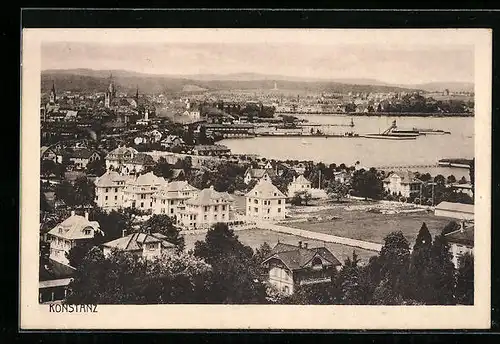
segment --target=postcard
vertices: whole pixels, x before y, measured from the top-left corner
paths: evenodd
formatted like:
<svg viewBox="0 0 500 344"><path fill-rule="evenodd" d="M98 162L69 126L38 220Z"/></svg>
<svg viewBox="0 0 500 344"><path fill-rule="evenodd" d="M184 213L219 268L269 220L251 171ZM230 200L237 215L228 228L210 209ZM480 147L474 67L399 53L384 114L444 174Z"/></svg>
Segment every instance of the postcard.
<svg viewBox="0 0 500 344"><path fill-rule="evenodd" d="M490 241L492 34L485 29L26 29L22 32L22 102L20 270L20 326L22 330L121 329L483 329L490 328Z"/></svg>

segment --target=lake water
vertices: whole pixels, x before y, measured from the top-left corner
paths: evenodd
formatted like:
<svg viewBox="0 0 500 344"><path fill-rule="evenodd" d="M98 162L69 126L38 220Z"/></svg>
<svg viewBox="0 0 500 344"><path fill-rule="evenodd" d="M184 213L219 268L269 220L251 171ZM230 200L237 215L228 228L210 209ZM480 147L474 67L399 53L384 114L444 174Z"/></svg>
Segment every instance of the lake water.
<svg viewBox="0 0 500 344"><path fill-rule="evenodd" d="M270 159L310 160L318 162L352 165L358 160L363 167L436 164L441 158L465 158L472 159L474 155L474 117L451 118L415 117L355 117L336 115L294 115L300 118L306 119L311 123L323 124L320 130L331 133L342 133L353 130L357 134L377 133L382 132L390 126L393 120L397 120L397 125L399 129L424 128L442 130L451 132L451 134L418 136L416 140L382 140L363 138L350 138L292 137L288 138L278 137L260 137L244 139L227 139L220 142L230 148L233 153L250 154L257 154ZM463 175L468 180L469 174L467 169L434 168L412 168L411 170L422 172L428 172L433 175L442 174L446 176L451 174L460 179ZM328 125L350 124L352 118L354 122L354 128Z"/></svg>

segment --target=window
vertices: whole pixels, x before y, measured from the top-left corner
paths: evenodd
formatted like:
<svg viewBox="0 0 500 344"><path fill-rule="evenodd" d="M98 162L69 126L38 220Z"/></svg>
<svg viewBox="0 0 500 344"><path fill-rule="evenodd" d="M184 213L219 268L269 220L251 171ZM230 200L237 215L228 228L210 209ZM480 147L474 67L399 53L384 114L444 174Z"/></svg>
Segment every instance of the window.
<svg viewBox="0 0 500 344"><path fill-rule="evenodd" d="M204 215L204 219L206 222L207 218L207 215Z"/></svg>
<svg viewBox="0 0 500 344"><path fill-rule="evenodd" d="M105 200L107 201L108 200L108 196L105 196Z"/></svg>
<svg viewBox="0 0 500 344"><path fill-rule="evenodd" d="M214 215L214 220L217 221L217 214Z"/></svg>
<svg viewBox="0 0 500 344"><path fill-rule="evenodd" d="M214 211L218 211L218 206L216 206L218 205L214 206Z"/></svg>
<svg viewBox="0 0 500 344"><path fill-rule="evenodd" d="M85 235L90 235L91 234L91 230L89 229L85 229L84 232Z"/></svg>
<svg viewBox="0 0 500 344"><path fill-rule="evenodd" d="M224 219L225 218L225 214L222 214L222 218Z"/></svg>
<svg viewBox="0 0 500 344"><path fill-rule="evenodd" d="M115 193L118 192L118 188L115 188Z"/></svg>
<svg viewBox="0 0 500 344"><path fill-rule="evenodd" d="M250 207L249 205L248 210L251 211L251 206Z"/></svg>
<svg viewBox="0 0 500 344"><path fill-rule="evenodd" d="M149 243L147 246L148 249L152 250L156 248L156 244L154 243Z"/></svg>
<svg viewBox="0 0 500 344"><path fill-rule="evenodd" d="M208 206L204 206L204 211L207 212L209 208Z"/></svg>
<svg viewBox="0 0 500 344"><path fill-rule="evenodd" d="M172 207L170 210L171 215L172 214L174 213L174 209Z"/></svg>
<svg viewBox="0 0 500 344"><path fill-rule="evenodd" d="M281 208L278 208L277 212L278 210L278 213L281 213Z"/></svg>
<svg viewBox="0 0 500 344"><path fill-rule="evenodd" d="M105 189L106 194L109 190L108 188L105 188Z"/></svg>
<svg viewBox="0 0 500 344"><path fill-rule="evenodd" d="M258 208L256 207L255 206L254 210L257 214L258 211Z"/></svg>
<svg viewBox="0 0 500 344"><path fill-rule="evenodd" d="M256 198L254 201L254 204L258 204L258 200Z"/></svg>
<svg viewBox="0 0 500 344"><path fill-rule="evenodd" d="M98 201L98 196L96 194L95 200Z"/></svg>
<svg viewBox="0 0 500 344"><path fill-rule="evenodd" d="M141 208L145 207L144 206L144 202L141 202L140 205Z"/></svg>
<svg viewBox="0 0 500 344"><path fill-rule="evenodd" d="M267 213L269 214L270 213L270 209L267 209Z"/></svg>
<svg viewBox="0 0 500 344"><path fill-rule="evenodd" d="M281 200L278 200L278 204L280 205L281 204Z"/></svg>
<svg viewBox="0 0 500 344"><path fill-rule="evenodd" d="M172 205L174 205L174 200L171 200L170 203Z"/></svg>
<svg viewBox="0 0 500 344"><path fill-rule="evenodd" d="M226 205L223 205L222 208L223 211L227 210L226 209Z"/></svg>
<svg viewBox="0 0 500 344"><path fill-rule="evenodd" d="M61 228L59 228L58 232L61 233L63 232L63 229Z"/></svg>
<svg viewBox="0 0 500 344"><path fill-rule="evenodd" d="M118 198L118 196L114 196L114 197L115 202Z"/></svg>
<svg viewBox="0 0 500 344"><path fill-rule="evenodd" d="M146 198L146 195L145 194L141 194L141 197L139 198L144 199Z"/></svg>
<svg viewBox="0 0 500 344"><path fill-rule="evenodd" d="M153 204L151 203L153 202L150 202L150 206L151 208Z"/></svg>
<svg viewBox="0 0 500 344"><path fill-rule="evenodd" d="M289 292L289 287L288 286L284 286L284 291L287 295Z"/></svg>

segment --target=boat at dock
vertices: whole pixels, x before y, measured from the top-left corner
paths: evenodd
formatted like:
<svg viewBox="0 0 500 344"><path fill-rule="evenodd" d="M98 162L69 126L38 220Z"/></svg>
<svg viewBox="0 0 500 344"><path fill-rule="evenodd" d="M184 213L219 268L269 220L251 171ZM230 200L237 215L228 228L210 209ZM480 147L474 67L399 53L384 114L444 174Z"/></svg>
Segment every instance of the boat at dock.
<svg viewBox="0 0 500 344"><path fill-rule="evenodd" d="M421 134L412 130L398 130L395 119L389 128L383 132L378 134L367 134L361 135L361 137L368 138L377 139L400 140L414 140Z"/></svg>

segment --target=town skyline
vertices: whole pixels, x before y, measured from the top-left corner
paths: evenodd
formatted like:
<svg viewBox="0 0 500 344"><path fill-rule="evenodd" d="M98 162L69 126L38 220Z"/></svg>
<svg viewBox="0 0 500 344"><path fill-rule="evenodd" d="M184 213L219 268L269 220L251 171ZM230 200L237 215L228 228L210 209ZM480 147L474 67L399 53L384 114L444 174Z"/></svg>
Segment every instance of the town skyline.
<svg viewBox="0 0 500 344"><path fill-rule="evenodd" d="M154 44L150 43L114 44L75 42L51 42L42 44L41 66L43 71L85 69L100 71L111 70L119 70L153 76L169 76L181 78L192 78L198 76L204 79L230 78L236 76L240 79L262 77L269 79L273 78L298 79L302 81L353 81L360 80L382 84L399 85L409 85L444 82L474 83L474 50L472 46L460 45L448 45L444 47L433 45L389 45L382 47L376 45L336 44L328 45L277 43L204 43L200 44L188 43L176 43Z"/></svg>

